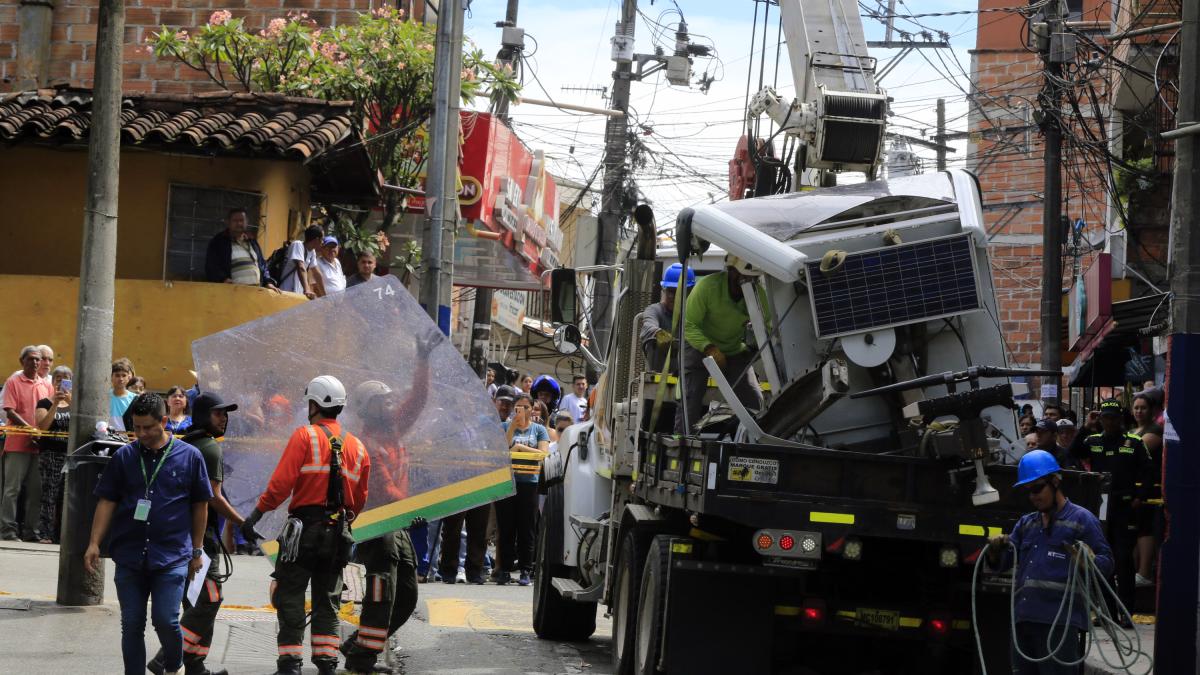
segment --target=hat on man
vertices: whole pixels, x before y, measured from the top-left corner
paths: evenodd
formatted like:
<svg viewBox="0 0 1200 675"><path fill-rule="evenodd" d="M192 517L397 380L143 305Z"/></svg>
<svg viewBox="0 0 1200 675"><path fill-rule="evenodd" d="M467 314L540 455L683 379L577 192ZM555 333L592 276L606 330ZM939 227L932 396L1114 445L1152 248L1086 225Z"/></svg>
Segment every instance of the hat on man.
<svg viewBox="0 0 1200 675"><path fill-rule="evenodd" d="M322 246L336 246L340 244L337 238L333 236L325 236L322 242Z"/></svg>
<svg viewBox="0 0 1200 675"><path fill-rule="evenodd" d="M561 419L566 419L574 423L574 419L572 413L568 410L564 408L557 411L553 417L555 422Z"/></svg>
<svg viewBox="0 0 1200 675"><path fill-rule="evenodd" d="M1114 416L1119 417L1124 413L1120 402L1115 399L1105 399L1100 404L1099 412L1101 416Z"/></svg>
<svg viewBox="0 0 1200 675"><path fill-rule="evenodd" d="M1035 426L1035 430L1040 432L1041 431L1057 432L1058 428L1058 424L1053 420L1044 417L1043 419L1039 420Z"/></svg>
<svg viewBox="0 0 1200 675"><path fill-rule="evenodd" d="M502 385L497 388L494 396L494 400L501 400L510 402L514 402L516 399L516 391L511 385Z"/></svg>
<svg viewBox="0 0 1200 675"><path fill-rule="evenodd" d="M1075 423L1070 419L1065 417L1058 420L1057 423L1059 430L1070 428L1075 428Z"/></svg>
<svg viewBox="0 0 1200 675"><path fill-rule="evenodd" d="M212 392L206 391L197 395L192 405L192 418L199 423L207 424L210 413L214 411L222 411L231 412L237 410L238 406L234 403L225 403L220 396Z"/></svg>

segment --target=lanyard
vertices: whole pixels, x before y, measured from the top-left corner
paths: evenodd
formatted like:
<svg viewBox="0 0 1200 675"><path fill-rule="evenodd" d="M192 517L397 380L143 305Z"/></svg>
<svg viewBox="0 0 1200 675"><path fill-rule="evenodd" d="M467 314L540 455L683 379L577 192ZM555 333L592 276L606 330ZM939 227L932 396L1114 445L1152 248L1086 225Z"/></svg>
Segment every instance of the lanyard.
<svg viewBox="0 0 1200 675"><path fill-rule="evenodd" d="M148 478L144 458L139 457L139 465L143 475L145 487L145 498L149 499L150 489L168 455L172 451L175 440L174 435L159 460L152 474Z"/></svg>

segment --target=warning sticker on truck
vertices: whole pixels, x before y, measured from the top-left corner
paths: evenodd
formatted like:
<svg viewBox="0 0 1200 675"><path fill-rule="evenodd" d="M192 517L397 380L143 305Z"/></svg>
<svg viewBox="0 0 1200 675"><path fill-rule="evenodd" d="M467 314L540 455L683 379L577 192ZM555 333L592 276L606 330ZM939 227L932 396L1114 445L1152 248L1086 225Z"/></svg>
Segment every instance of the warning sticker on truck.
<svg viewBox="0 0 1200 675"><path fill-rule="evenodd" d="M728 470L728 480L742 482L749 482L771 484L778 484L779 460L734 456L729 459Z"/></svg>

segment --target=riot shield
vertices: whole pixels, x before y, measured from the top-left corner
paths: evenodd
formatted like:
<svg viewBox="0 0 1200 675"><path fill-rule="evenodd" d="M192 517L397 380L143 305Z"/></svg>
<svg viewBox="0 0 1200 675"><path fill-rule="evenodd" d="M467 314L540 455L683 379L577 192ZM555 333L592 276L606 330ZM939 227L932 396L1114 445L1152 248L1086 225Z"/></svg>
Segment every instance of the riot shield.
<svg viewBox="0 0 1200 675"><path fill-rule="evenodd" d="M494 407L482 382L397 279L386 275L347 290L194 341L193 356L201 389L215 392L240 407L232 413L222 446L224 459L224 492L241 514L250 513L266 486L293 431L307 423L307 405L302 396L307 383L317 375L334 375L345 385L349 400L338 422L366 446L371 462L367 506L354 522L354 537L361 542L409 525L416 516L432 520L514 494L507 444ZM257 529L271 540L281 529L288 511L286 504L263 517Z"/></svg>

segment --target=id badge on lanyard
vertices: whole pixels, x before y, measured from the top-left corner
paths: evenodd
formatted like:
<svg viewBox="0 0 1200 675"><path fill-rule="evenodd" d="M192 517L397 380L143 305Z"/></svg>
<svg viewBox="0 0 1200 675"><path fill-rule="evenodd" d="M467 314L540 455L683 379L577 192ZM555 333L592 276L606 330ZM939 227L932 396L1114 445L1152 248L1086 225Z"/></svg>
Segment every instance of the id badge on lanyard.
<svg viewBox="0 0 1200 675"><path fill-rule="evenodd" d="M139 499L136 504L133 516L134 520L140 522L147 522L151 506L151 500L149 499L150 489L154 482L167 457L173 449L175 439L172 435L171 441L160 458L152 474L147 477L146 469L144 460L139 456L139 465L142 470L145 486L145 494L143 499Z"/></svg>

